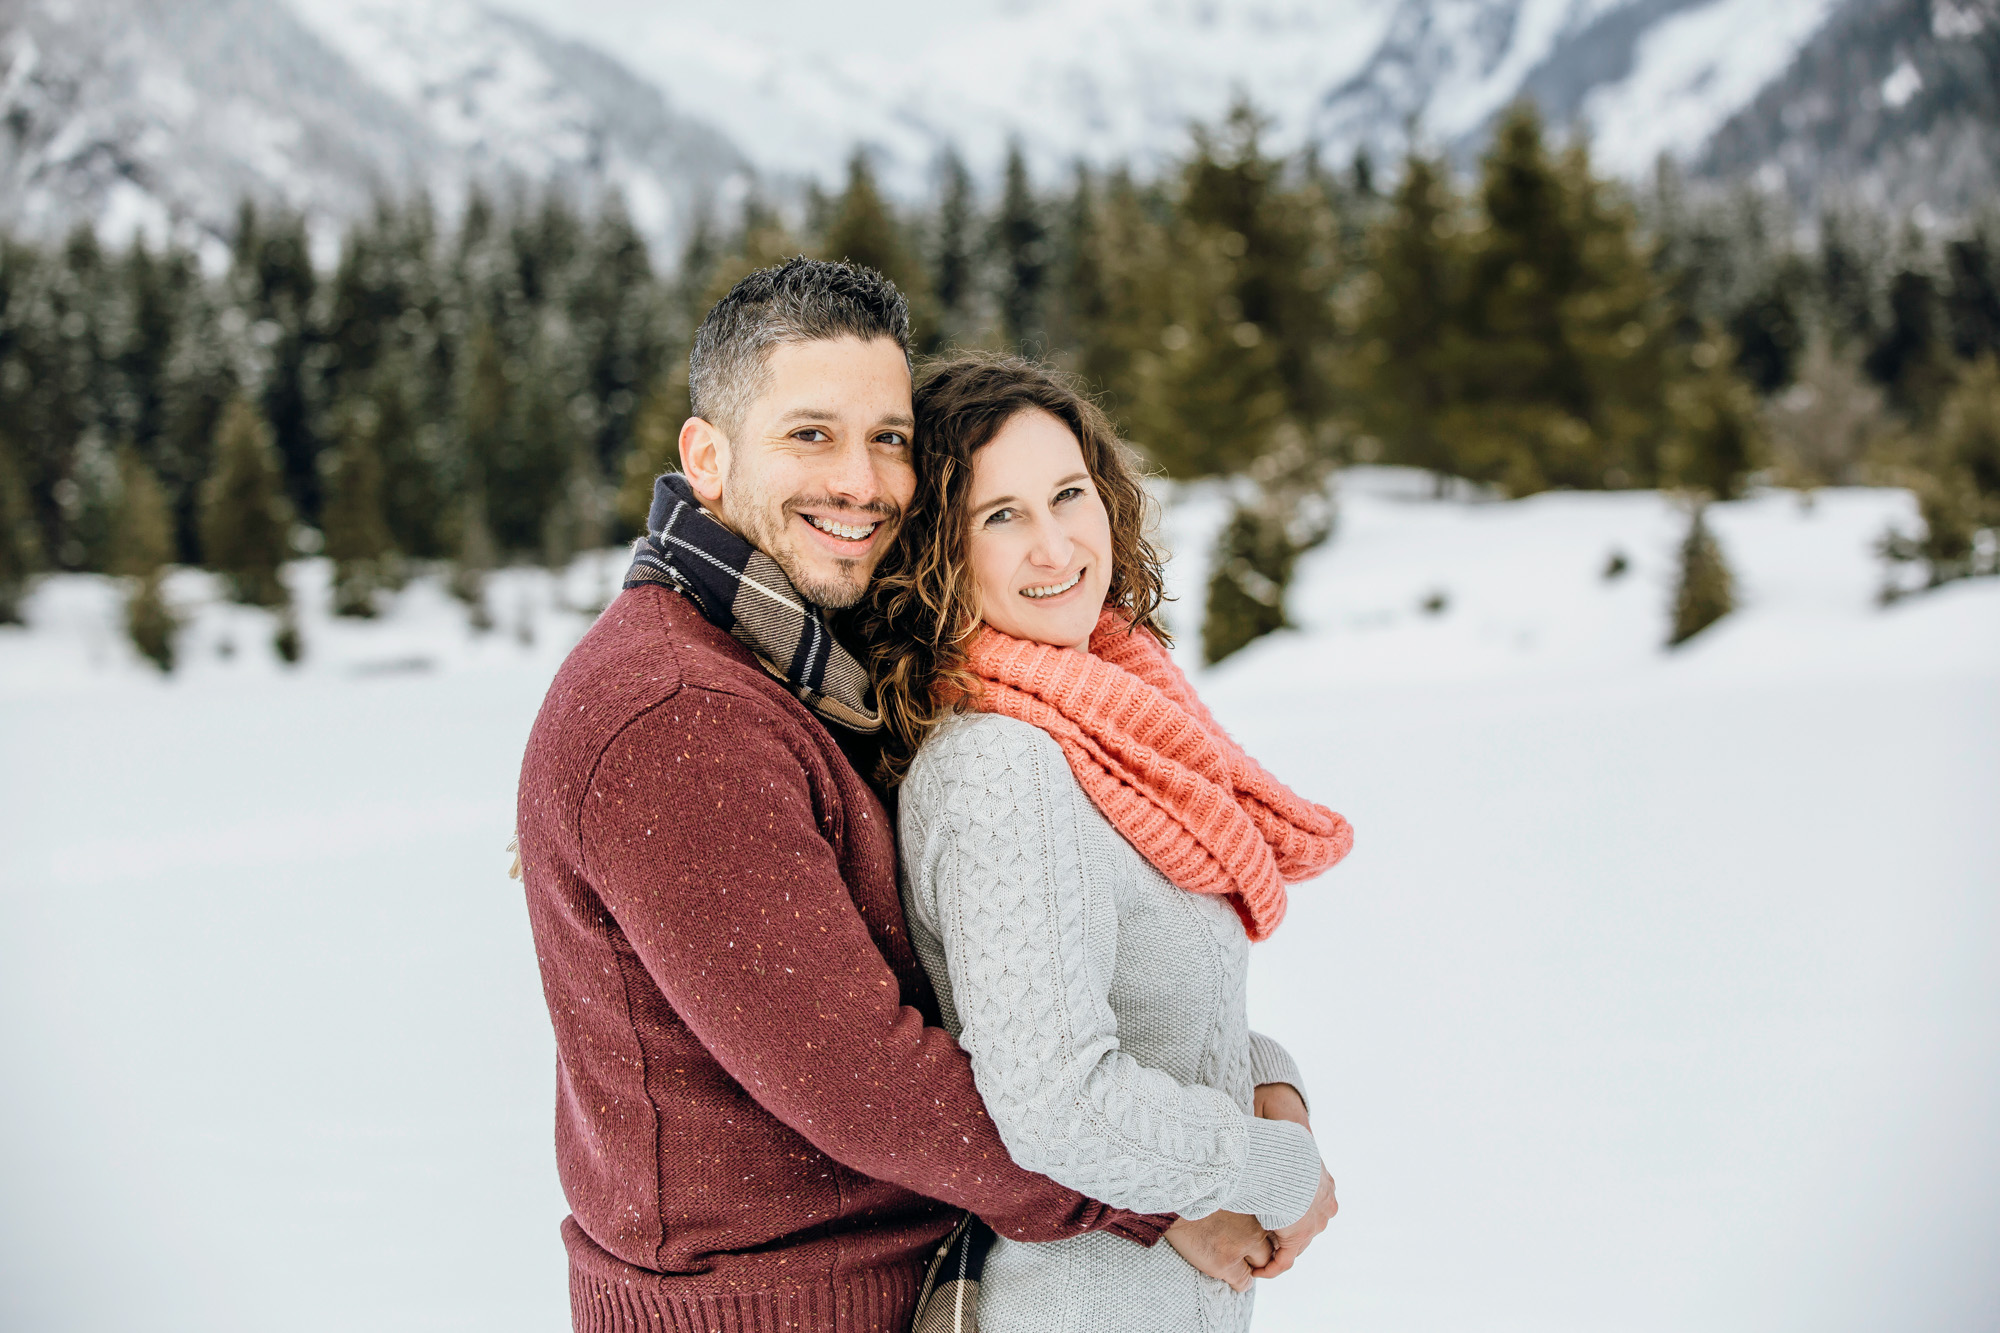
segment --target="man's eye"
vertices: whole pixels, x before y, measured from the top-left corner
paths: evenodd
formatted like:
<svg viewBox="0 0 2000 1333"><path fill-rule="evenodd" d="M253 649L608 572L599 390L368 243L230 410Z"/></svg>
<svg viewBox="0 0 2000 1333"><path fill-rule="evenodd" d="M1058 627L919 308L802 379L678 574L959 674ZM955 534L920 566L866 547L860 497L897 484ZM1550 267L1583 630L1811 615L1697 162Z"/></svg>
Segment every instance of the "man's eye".
<svg viewBox="0 0 2000 1333"><path fill-rule="evenodd" d="M907 436L899 432L890 431L878 435L877 442L895 449L908 449L910 441Z"/></svg>
<svg viewBox="0 0 2000 1333"><path fill-rule="evenodd" d="M808 443L817 443L829 441L832 437L821 428L809 427L794 432L793 437Z"/></svg>

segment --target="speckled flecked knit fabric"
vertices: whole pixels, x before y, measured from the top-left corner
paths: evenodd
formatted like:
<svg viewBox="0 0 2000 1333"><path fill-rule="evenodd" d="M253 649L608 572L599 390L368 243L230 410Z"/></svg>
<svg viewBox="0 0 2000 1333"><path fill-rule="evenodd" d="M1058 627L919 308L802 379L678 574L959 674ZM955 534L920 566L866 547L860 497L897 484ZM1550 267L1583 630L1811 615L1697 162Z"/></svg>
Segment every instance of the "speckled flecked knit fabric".
<svg viewBox="0 0 2000 1333"><path fill-rule="evenodd" d="M518 821L526 896L557 1052L555 1159L573 1216L565 1223L575 1328L596 1333L655 1330L899 1333L908 1323L922 1261L962 1207L974 1209L1003 1234L1058 1238L1106 1227L1150 1244L1171 1219L1134 1217L1016 1167L982 1107L964 1052L934 1022L935 1002L904 930L889 815L820 722L736 640L665 586L628 589L598 619L557 674L529 739L520 781Z"/></svg>
<svg viewBox="0 0 2000 1333"><path fill-rule="evenodd" d="M1251 1115L1254 1083L1299 1080L1278 1044L1249 1034L1244 1011L1249 944L1236 916L1221 897L1188 893L1170 883L1109 824L1075 779L1054 739L1025 722L991 713L952 717L926 740L901 790L898 830L911 941L939 993L945 1025L960 1038L989 1111L1016 1163L1098 1198L1130 1208L1201 1216L1218 1208L1257 1213L1270 1228L1291 1224L1312 1204L1321 1164L1311 1137L1300 1127ZM1248 1326L1252 1298L1196 1273L1166 1245L1144 1250L1084 1236L1040 1245L999 1241L987 1262L979 1309L982 1333L1239 1330Z"/></svg>
<svg viewBox="0 0 2000 1333"><path fill-rule="evenodd" d="M1116 608L1106 607L1083 653L1011 637L984 626L968 646L967 664L981 684L972 706L1032 723L1054 737L1079 783L1119 832L1171 881L1187 891L1227 895L1254 941L1267 938L1284 917L1287 885L1319 874L1348 853L1353 833L1344 817L1291 791L1248 756L1215 721L1159 641Z"/></svg>

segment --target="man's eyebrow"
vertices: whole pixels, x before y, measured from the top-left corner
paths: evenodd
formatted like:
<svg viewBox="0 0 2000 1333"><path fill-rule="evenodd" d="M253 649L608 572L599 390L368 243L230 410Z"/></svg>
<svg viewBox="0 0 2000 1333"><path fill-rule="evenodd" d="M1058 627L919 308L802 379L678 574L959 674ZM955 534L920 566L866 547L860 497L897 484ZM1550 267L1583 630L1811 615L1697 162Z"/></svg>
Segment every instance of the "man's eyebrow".
<svg viewBox="0 0 2000 1333"><path fill-rule="evenodd" d="M777 424L786 425L808 420L829 422L839 420L842 414L829 408L799 407L784 413L777 419ZM892 414L881 419L878 425L910 430L914 427L913 418L906 414Z"/></svg>

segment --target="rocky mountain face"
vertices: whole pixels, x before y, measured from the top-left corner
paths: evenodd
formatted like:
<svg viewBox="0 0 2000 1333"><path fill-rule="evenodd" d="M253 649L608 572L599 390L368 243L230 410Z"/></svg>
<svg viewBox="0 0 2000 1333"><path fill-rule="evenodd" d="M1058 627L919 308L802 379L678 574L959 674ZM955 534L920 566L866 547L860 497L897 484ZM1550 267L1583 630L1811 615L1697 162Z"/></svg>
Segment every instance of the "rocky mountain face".
<svg viewBox="0 0 2000 1333"><path fill-rule="evenodd" d="M0 0L0 228L47 236L80 222L219 244L244 196L303 208L326 236L381 195L425 188L448 207L469 185L555 187L586 200L616 189L648 238L669 254L705 200L728 205L754 178L836 177L855 144L869 148L894 189L926 190L934 155L952 143L989 179L1009 140L1019 140L1044 179L1075 161L1156 163L1184 146L1188 127L1246 93L1271 117L1274 147L1318 146L1333 161L1362 149L1391 162L1412 142L1469 162L1501 108L1532 95L1554 124L1587 126L1600 165L1639 178L1666 152L1719 179L1753 176L1810 204L1834 192L1955 213L1994 195L2000 151L2000 0L1086 0L972 0L949 21L914 22L907 0L855 0L835 17L795 6L780 23L757 9L632 4L617 28L566 22L556 0L348 0ZM715 126L676 108L714 108Z"/></svg>
<svg viewBox="0 0 2000 1333"><path fill-rule="evenodd" d="M660 91L595 51L554 38L536 26L467 4L356 5L350 24L312 26L272 0L0 0L0 228L46 237L87 221L118 237L137 231L212 249L229 233L244 198L302 209L323 237L385 196L425 188L448 207L475 181L500 189L551 184L583 196L616 188L649 238L672 246L699 201L746 178L746 160L717 130L674 114Z"/></svg>
<svg viewBox="0 0 2000 1333"><path fill-rule="evenodd" d="M2000 0L1849 0L1784 73L1713 135L1698 163L1708 175L1725 179L1751 177L1767 188L1781 188L1803 209L1850 203L1944 216L1961 215L2000 202Z"/></svg>
<svg viewBox="0 0 2000 1333"><path fill-rule="evenodd" d="M1797 50L1824 22L1832 0L1401 0L1388 31L1366 66L1324 94L1314 111L1311 133L1322 144L1369 148L1377 157L1398 157L1412 141L1464 161L1479 151L1497 112L1520 97L1532 97L1554 125L1586 127L1600 163L1624 175L1641 175L1663 153L1686 157L1699 149L1716 127L1786 68Z"/></svg>

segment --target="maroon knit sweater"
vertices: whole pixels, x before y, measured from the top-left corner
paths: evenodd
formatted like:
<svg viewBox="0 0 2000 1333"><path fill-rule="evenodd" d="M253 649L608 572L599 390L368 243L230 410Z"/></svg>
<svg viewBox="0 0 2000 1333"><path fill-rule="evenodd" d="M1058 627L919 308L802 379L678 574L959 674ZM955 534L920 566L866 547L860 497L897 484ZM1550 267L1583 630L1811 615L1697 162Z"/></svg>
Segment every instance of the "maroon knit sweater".
<svg viewBox="0 0 2000 1333"><path fill-rule="evenodd" d="M736 641L675 592L647 586L624 591L573 651L554 681L528 742L519 791L519 829L526 893L558 1053L557 1160L572 1216L564 1222L576 1330L894 1330L908 1323L922 1262L960 1208L971 1208L1006 1236L1043 1241L1104 1228L1151 1245L1170 1220L1117 1211L1015 1166L983 1109L965 1055L936 1023L936 1006L907 938L896 878L892 819L823 726Z"/></svg>

